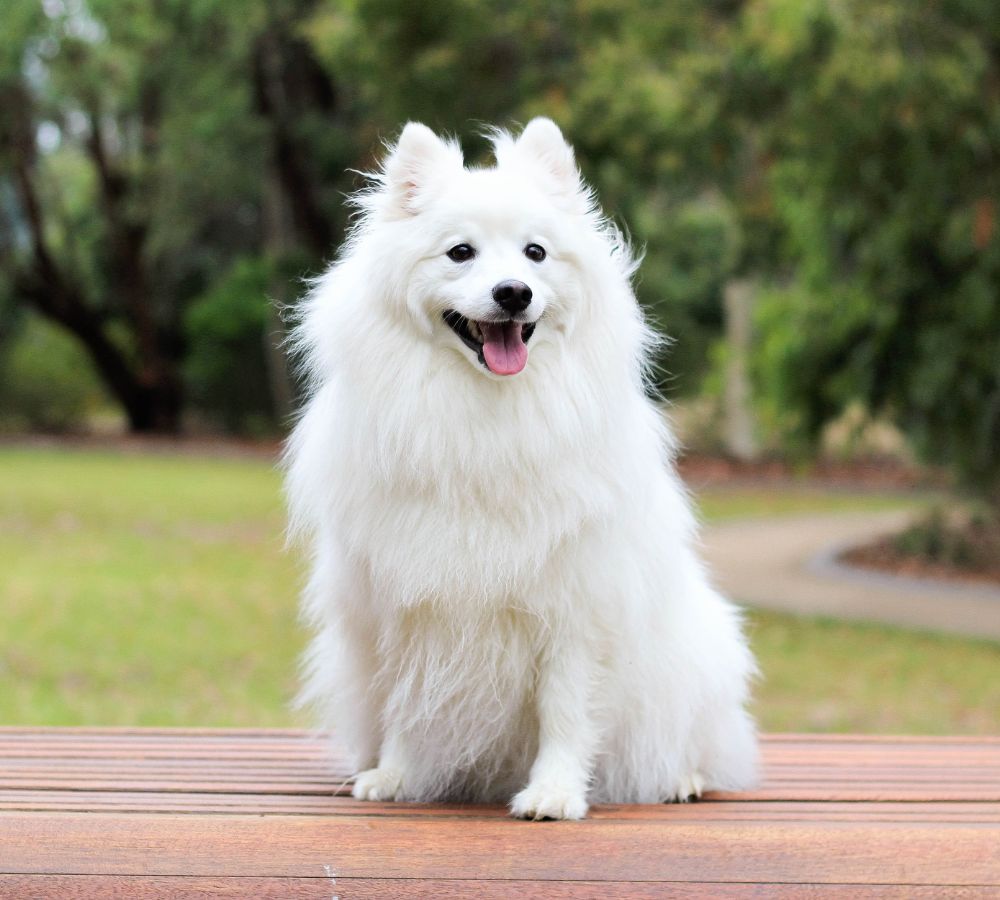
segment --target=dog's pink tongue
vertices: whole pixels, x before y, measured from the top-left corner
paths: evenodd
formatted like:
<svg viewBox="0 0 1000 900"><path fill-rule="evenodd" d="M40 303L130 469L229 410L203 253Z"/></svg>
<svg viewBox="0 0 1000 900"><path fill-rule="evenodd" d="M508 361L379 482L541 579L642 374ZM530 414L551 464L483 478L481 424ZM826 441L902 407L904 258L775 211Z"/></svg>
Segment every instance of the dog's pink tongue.
<svg viewBox="0 0 1000 900"><path fill-rule="evenodd" d="M482 322L478 323L483 335L483 355L489 369L497 375L512 375L520 372L526 366L528 351L522 337L522 324L511 321L503 323L494 323Z"/></svg>

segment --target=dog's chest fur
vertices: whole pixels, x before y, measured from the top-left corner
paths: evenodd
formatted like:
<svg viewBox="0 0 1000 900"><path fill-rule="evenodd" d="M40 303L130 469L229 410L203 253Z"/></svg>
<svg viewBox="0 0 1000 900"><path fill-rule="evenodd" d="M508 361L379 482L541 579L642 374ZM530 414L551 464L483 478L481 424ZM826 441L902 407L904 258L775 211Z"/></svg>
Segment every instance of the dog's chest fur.
<svg viewBox="0 0 1000 900"><path fill-rule="evenodd" d="M340 533L349 553L368 568L375 594L404 605L429 600L482 604L521 602L562 547L614 509L619 471L608 465L614 433L578 414L576 405L555 393L548 402L532 390L494 392L490 383L479 397L473 390L458 399L453 388L435 392L433 382L416 393L401 389L375 409L353 402L348 417L350 439L339 442L337 511L340 519Z"/></svg>

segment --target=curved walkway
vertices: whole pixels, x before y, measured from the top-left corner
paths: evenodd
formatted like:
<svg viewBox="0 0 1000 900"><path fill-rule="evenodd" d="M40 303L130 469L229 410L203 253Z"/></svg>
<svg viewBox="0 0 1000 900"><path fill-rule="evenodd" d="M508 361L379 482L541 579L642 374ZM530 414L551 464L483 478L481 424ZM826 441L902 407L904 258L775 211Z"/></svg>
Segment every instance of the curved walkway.
<svg viewBox="0 0 1000 900"><path fill-rule="evenodd" d="M717 584L727 595L744 605L784 612L879 622L913 628L1000 640L1000 588L897 576L846 566L835 559L843 549L904 528L914 513L901 510L886 512L834 513L726 521L705 528L703 538L704 554Z"/></svg>

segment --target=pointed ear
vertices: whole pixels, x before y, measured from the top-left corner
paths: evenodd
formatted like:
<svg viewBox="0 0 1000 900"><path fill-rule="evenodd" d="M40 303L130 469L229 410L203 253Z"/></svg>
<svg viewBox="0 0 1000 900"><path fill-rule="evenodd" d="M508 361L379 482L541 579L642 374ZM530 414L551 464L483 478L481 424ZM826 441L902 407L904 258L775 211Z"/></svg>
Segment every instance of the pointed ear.
<svg viewBox="0 0 1000 900"><path fill-rule="evenodd" d="M441 180L461 170L464 162L460 149L455 143L443 141L427 127L420 123L410 122L404 128L398 141L392 149L383 166L384 182L391 208L398 214L413 215L420 211L422 198Z"/></svg>
<svg viewBox="0 0 1000 900"><path fill-rule="evenodd" d="M551 119L539 117L530 121L516 142L517 151L523 156L534 160L543 167L556 183L566 187L578 188L580 180L579 172L576 165L573 150L565 140L560 129Z"/></svg>
<svg viewBox="0 0 1000 900"><path fill-rule="evenodd" d="M533 172L547 193L566 199L571 207L581 212L589 208L589 194L582 180L572 149L565 139L560 129L551 119L539 117L530 121L516 141L498 143L496 147L498 166L514 164Z"/></svg>

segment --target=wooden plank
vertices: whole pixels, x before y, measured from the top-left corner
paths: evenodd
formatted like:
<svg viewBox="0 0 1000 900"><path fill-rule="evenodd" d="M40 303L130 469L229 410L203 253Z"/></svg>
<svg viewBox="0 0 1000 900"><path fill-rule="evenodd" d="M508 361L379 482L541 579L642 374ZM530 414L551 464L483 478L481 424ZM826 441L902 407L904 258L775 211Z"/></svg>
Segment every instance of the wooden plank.
<svg viewBox="0 0 1000 900"><path fill-rule="evenodd" d="M0 811L23 811L115 813L199 813L273 815L334 815L489 818L506 818L507 810L502 806L402 803L377 803L355 800L348 795L322 797L248 794L126 792L72 791L13 791L0 793ZM975 822L994 824L1000 822L1000 803L830 802L772 801L704 802L670 805L594 806L588 815L598 820L644 820L661 822L667 826L679 821L794 821Z"/></svg>
<svg viewBox="0 0 1000 900"><path fill-rule="evenodd" d="M344 755L321 738L292 730L32 729L0 728L0 896L116 896L393 897L791 897L849 897L1000 896L1000 739L777 735L762 739L763 779L758 790L682 805L598 805L582 823L528 823L511 820L502 807L437 804L360 803L347 795L350 775Z"/></svg>
<svg viewBox="0 0 1000 900"><path fill-rule="evenodd" d="M43 727L0 726L0 744L22 741L33 742L42 741L49 744L61 742L107 744L119 739L130 742L173 743L190 742L202 746L215 742L226 746L279 745L310 745L323 742L322 736L300 729L127 728ZM804 747L823 747L840 749L844 747L869 748L889 747L926 749L935 748L950 750L956 747L1000 747L1000 736L879 735L772 733L761 736L761 740L768 744L793 748Z"/></svg>
<svg viewBox="0 0 1000 900"><path fill-rule="evenodd" d="M584 880L601 882L648 881L906 884L1000 886L999 823L845 823L829 821L689 822L587 820L580 822L535 823L484 817L471 823L461 817L341 816L94 815L67 813L7 813L0 817L0 843L4 858L0 871L10 874L183 875L242 877L320 877L327 866L344 878Z"/></svg>
<svg viewBox="0 0 1000 900"><path fill-rule="evenodd" d="M265 900L331 900L332 895L342 900L374 900L388 897L403 900L478 898L485 900L508 900L513 897L535 900L652 900L669 897L684 900L708 900L712 898L732 898L736 900L882 900L983 900L997 897L995 889L957 886L872 886L866 885L780 884L597 882L565 881L536 882L520 880L505 881L326 878L252 878L125 876L69 876L0 875L0 896L59 900L95 898L133 898L137 900L184 900L211 897Z"/></svg>
<svg viewBox="0 0 1000 900"><path fill-rule="evenodd" d="M842 802L996 802L1000 801L1000 792L995 783L950 784L945 771L938 782L912 783L835 784L825 787L820 783L808 782L798 785L766 784L762 789L738 794L707 793L704 799L719 802L772 801L776 800ZM270 794L277 796L298 797L308 796L327 797L350 792L349 779L318 780L308 783L280 782L269 781L263 772L259 778L248 778L243 782L221 779L189 779L182 782L172 782L157 778L143 779L105 779L87 778L70 781L51 779L0 779L0 800L10 791L63 791L77 787L95 791L119 792L241 794L253 795Z"/></svg>
<svg viewBox="0 0 1000 900"><path fill-rule="evenodd" d="M218 732L117 731L101 740L101 732L48 731L44 734L0 728L0 790L62 791L80 781L91 791L275 794L324 796L345 791L351 774L342 753L329 754L329 742L298 732L239 732L230 739ZM1000 801L1000 741L987 739L887 738L768 736L762 740L763 776L759 789L737 797L716 794L717 799L865 801Z"/></svg>

